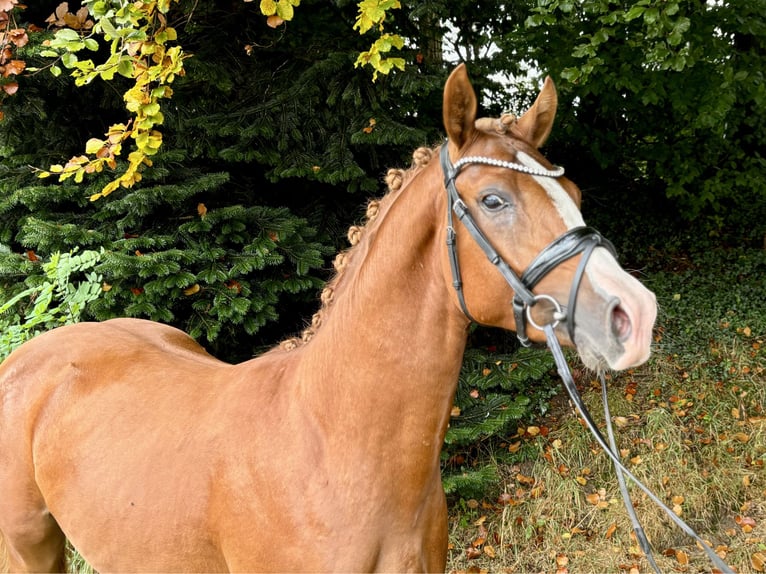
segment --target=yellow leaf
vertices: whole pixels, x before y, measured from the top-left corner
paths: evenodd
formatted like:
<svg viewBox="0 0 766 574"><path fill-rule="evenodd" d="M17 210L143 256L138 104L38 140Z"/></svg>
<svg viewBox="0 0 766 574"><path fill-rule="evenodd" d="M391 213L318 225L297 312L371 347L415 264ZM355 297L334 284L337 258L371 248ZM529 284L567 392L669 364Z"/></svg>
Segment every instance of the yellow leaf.
<svg viewBox="0 0 766 574"><path fill-rule="evenodd" d="M766 572L766 553L762 552L755 552L750 558L753 569L759 572Z"/></svg>
<svg viewBox="0 0 766 574"><path fill-rule="evenodd" d="M492 545L485 545L483 549L484 553L489 557L491 558L495 558L496 557L496 553Z"/></svg>
<svg viewBox="0 0 766 574"><path fill-rule="evenodd" d="M680 565L684 566L688 565L689 561L689 558L687 553L681 550L677 550L676 549L675 554L676 559Z"/></svg>
<svg viewBox="0 0 766 574"><path fill-rule="evenodd" d="M277 7L277 3L273 0L261 0L260 5L260 9L263 15L270 16L276 13Z"/></svg>
<svg viewBox="0 0 766 574"><path fill-rule="evenodd" d="M96 154L105 146L105 142L103 140L96 138L90 138L86 143L85 150L87 154Z"/></svg>
<svg viewBox="0 0 766 574"><path fill-rule="evenodd" d="M189 296L190 296L199 292L200 291L200 287L198 283L195 283L194 285L183 290L184 295Z"/></svg>

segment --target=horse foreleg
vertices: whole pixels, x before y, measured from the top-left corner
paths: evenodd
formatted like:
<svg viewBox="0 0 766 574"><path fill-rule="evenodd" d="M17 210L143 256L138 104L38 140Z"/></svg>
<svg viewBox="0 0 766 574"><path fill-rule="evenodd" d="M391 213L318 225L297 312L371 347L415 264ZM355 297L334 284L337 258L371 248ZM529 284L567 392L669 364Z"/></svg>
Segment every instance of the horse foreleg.
<svg viewBox="0 0 766 574"><path fill-rule="evenodd" d="M6 523L4 531L0 533L0 571L7 572L65 572L66 565L65 548L66 539L58 525L48 511L28 519L9 528Z"/></svg>

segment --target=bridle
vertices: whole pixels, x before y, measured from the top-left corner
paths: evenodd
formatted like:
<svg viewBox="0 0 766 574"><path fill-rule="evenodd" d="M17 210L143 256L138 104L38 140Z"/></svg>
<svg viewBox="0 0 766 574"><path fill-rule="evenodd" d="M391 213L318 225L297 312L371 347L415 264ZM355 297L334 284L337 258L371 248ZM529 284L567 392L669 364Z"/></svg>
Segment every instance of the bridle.
<svg viewBox="0 0 766 574"><path fill-rule="evenodd" d="M574 343L574 315L579 287L588 261L594 249L600 245L616 256L616 252L612 244L592 228L583 226L568 230L543 249L520 277L499 254L477 224L457 190L456 179L463 167L473 164L483 164L510 169L534 176L556 178L563 175L564 169L558 166L552 170L531 168L523 164L479 156L467 156L460 159L453 165L449 157L448 147L446 143L441 147L440 158L448 197L447 216L447 243L453 284L463 313L473 322L478 323L468 310L464 294L457 248L457 236L454 226L453 213L459 219L474 240L505 279L514 292L512 303L518 338L523 347L532 345L527 334L527 324L542 330L532 317L531 310L542 299L553 305L553 328L560 323L566 324L570 340ZM557 266L580 253L582 257L575 273L566 308L554 298L544 294L534 294L532 290L540 280Z"/></svg>
<svg viewBox="0 0 766 574"><path fill-rule="evenodd" d="M702 538L627 469L620 460L613 432L607 399L605 376L600 374L606 426L609 438L608 444L593 420L579 393L554 330L561 323L565 323L570 340L574 345L575 311L577 296L586 265L595 248L600 246L605 248L616 257L614 246L594 229L583 226L570 229L545 247L520 276L513 270L497 251L477 224L457 190L456 179L462 168L472 164L482 164L509 169L537 177L559 178L564 174L564 168L558 166L553 169L533 168L519 163L482 156L465 156L453 164L449 157L447 142L441 146L440 161L447 193L447 244L453 285L463 312L471 322L478 323L469 312L465 299L457 249L457 234L454 227L453 213L459 219L470 235L505 279L514 292L512 303L518 339L523 346L532 344L526 333L527 323L544 332L566 390L590 431L614 464L621 493L639 544L655 572L661 572L653 557L650 543L638 519L625 482L625 477L629 478L688 535L696 540L719 571L728 574L734 573ZM533 289L542 278L559 265L578 254L582 256L574 275L566 308L550 295L533 293ZM536 324L530 310L543 299L553 305L552 321L543 325Z"/></svg>

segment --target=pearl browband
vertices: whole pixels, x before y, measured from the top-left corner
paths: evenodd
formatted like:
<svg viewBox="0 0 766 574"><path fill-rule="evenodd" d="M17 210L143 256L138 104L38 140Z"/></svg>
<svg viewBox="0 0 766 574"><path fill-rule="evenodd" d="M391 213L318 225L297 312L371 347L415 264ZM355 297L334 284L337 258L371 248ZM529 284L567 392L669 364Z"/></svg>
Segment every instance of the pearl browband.
<svg viewBox="0 0 766 574"><path fill-rule="evenodd" d="M565 168L558 166L554 166L554 169L550 170L530 167L519 163L507 161L481 156L466 156L456 161L453 168L458 172L464 165L477 163L506 168L531 175L535 176L550 177L556 178L562 176L565 172Z"/></svg>

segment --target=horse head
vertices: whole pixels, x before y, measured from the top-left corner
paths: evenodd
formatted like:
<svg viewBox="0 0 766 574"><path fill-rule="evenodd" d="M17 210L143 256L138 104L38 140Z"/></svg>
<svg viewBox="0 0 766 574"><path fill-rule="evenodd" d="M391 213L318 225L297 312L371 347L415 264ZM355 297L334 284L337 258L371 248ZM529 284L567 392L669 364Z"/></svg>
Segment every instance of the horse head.
<svg viewBox="0 0 766 574"><path fill-rule="evenodd" d="M560 343L575 347L586 366L595 370L628 368L646 361L649 355L656 310L655 295L619 266L611 244L585 225L580 211L581 193L578 187L563 175L563 169L553 166L539 151L551 131L557 107L557 91L549 77L531 108L518 119L508 115L498 119L477 119L477 98L462 64L450 76L444 90L444 123L449 141L442 148L441 161L448 198L447 244L442 266L445 279L454 285L454 301L472 321L516 331L523 343L545 341L544 327L551 324Z"/></svg>

